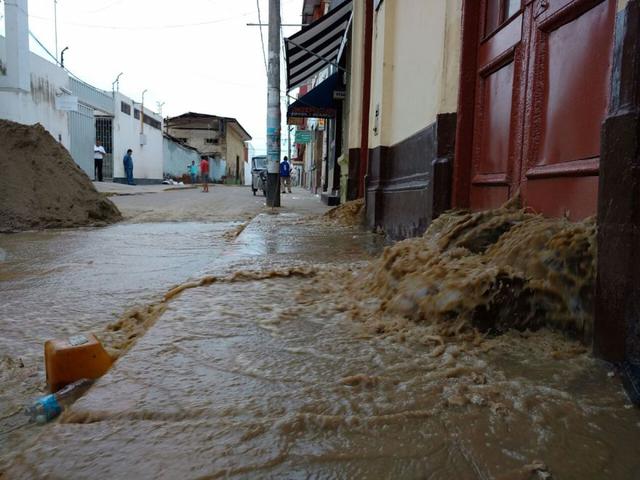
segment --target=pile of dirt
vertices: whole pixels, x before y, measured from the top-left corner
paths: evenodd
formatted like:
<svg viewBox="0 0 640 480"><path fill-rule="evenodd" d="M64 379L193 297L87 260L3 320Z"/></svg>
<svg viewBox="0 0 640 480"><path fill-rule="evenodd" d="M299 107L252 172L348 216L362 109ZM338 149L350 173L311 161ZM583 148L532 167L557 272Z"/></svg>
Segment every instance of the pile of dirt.
<svg viewBox="0 0 640 480"><path fill-rule="evenodd" d="M121 214L115 205L96 190L88 177L75 163L67 150L58 142L39 124L28 126L5 120L0 120L0 193L0 232L14 232L23 230L98 225L103 225L121 220Z"/></svg>
<svg viewBox="0 0 640 480"><path fill-rule="evenodd" d="M369 266L363 274L354 279L350 288L353 297L359 297L360 303L369 305L370 309L354 308L353 316L367 323L375 334L410 336L415 334L412 325L428 326L425 335L449 336L477 332L500 334L510 329L527 330L549 327L572 333L579 338L589 338L592 326L592 310L596 249L595 235L596 225L592 219L574 223L564 219L548 219L508 205L498 209L478 213L458 212L447 213L434 221L423 237L403 241L385 249L383 255Z"/></svg>
<svg viewBox="0 0 640 480"><path fill-rule="evenodd" d="M364 205L364 199L358 199L353 201L347 202L326 212L323 216L326 220L334 221L341 224L350 226L355 225L362 225L364 222L364 216L365 212Z"/></svg>

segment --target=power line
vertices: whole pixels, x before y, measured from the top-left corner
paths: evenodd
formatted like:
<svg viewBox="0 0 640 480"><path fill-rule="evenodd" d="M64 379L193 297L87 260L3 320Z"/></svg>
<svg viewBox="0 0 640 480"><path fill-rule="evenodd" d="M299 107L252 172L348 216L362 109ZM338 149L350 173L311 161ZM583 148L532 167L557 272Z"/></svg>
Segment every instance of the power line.
<svg viewBox="0 0 640 480"><path fill-rule="evenodd" d="M56 64L60 66L60 62L59 61L44 45L35 35L31 30L29 30L29 34L34 40L44 51L46 53L53 59Z"/></svg>
<svg viewBox="0 0 640 480"><path fill-rule="evenodd" d="M260 35L263 57L263 58L265 70L266 75L268 75L268 67L266 57L266 53L263 35L262 28L261 23L262 25L260 6L260 0L256 0L258 15L258 21L260 25L259 30L260 28Z"/></svg>
<svg viewBox="0 0 640 480"><path fill-rule="evenodd" d="M118 30L147 30L170 29L174 29L204 26L221 23L237 19L246 17L255 13L252 11L250 12L246 12L235 16L212 20L198 22L178 24L156 25L128 26L93 24L89 24L74 22L61 22L62 24L83 28L99 29ZM48 17L30 15L31 18L42 20L52 20Z"/></svg>
<svg viewBox="0 0 640 480"><path fill-rule="evenodd" d="M51 57L57 65L63 68L69 75L77 80L86 84L91 86L91 84L85 81L66 68L62 66L60 61L53 55L35 35L30 29L29 34L34 40L42 49L43 51Z"/></svg>

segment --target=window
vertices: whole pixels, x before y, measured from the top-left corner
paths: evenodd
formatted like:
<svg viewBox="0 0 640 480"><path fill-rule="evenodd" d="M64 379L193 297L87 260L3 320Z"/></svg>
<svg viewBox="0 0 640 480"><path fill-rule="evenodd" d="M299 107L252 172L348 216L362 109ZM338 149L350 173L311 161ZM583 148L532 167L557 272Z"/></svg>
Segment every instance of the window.
<svg viewBox="0 0 640 480"><path fill-rule="evenodd" d="M218 145L219 143L219 139L217 138L205 138L205 144L209 144Z"/></svg>
<svg viewBox="0 0 640 480"><path fill-rule="evenodd" d="M122 112L128 115L131 115L131 105L125 102L121 102L121 112Z"/></svg>
<svg viewBox="0 0 640 480"><path fill-rule="evenodd" d="M486 0L485 36L489 35L499 28L501 25L518 12L521 6L521 0Z"/></svg>
<svg viewBox="0 0 640 480"><path fill-rule="evenodd" d="M155 119L149 115L144 115L143 123L157 129L161 129L161 122ZM139 120L140 118L140 110L136 109L134 109L134 118Z"/></svg>
<svg viewBox="0 0 640 480"><path fill-rule="evenodd" d="M95 126L96 140L100 140L107 153L112 153L112 141L113 137L112 132L112 118L105 116L99 116L95 118Z"/></svg>
<svg viewBox="0 0 640 480"><path fill-rule="evenodd" d="M149 115L145 115L143 121L146 124L156 129L161 129L161 122Z"/></svg>

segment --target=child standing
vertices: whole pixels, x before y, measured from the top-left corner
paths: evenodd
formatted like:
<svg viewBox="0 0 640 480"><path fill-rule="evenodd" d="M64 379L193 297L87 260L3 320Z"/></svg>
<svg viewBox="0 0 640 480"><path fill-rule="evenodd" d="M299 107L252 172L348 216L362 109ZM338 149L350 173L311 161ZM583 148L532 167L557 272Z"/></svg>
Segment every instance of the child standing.
<svg viewBox="0 0 640 480"><path fill-rule="evenodd" d="M203 187L202 192L208 192L209 190L208 186L209 164L207 159L208 158L204 156L201 158L200 169L202 181L202 185Z"/></svg>

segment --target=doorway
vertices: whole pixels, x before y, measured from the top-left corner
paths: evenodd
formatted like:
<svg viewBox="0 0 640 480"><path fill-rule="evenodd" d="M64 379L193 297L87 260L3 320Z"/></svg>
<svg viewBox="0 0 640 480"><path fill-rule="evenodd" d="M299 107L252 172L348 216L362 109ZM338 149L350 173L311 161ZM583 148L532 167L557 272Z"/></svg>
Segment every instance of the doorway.
<svg viewBox="0 0 640 480"><path fill-rule="evenodd" d="M601 124L605 117L608 104L616 2L611 0L465 0L465 9L461 92L459 106L458 142L463 144L457 149L454 194L456 206L479 210L498 207L519 192L526 207L546 215L578 219L596 214Z"/></svg>

